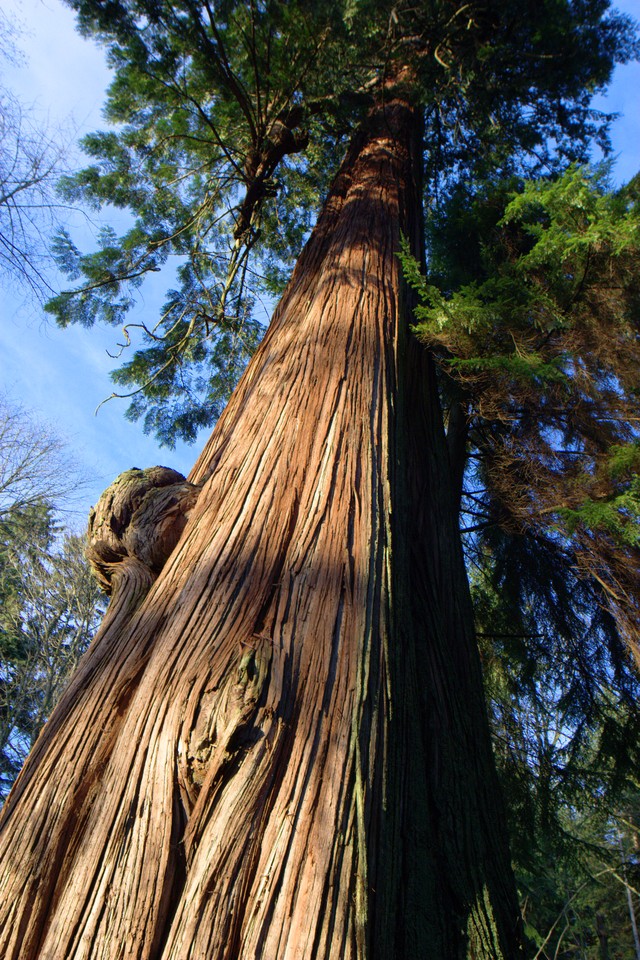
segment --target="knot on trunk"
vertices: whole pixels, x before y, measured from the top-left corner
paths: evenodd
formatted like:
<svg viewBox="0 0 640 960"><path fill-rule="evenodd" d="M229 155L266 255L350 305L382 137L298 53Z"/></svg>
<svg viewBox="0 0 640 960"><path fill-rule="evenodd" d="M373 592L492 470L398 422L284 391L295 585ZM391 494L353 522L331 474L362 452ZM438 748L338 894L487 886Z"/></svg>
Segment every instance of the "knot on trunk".
<svg viewBox="0 0 640 960"><path fill-rule="evenodd" d="M90 512L87 535L88 543L86 554L94 575L107 594L111 595L113 575L119 564L131 558L143 563L151 572L155 579L181 536L189 513L196 501L200 488L188 482L178 471L160 466L145 469L133 468L119 475L101 496L96 505Z"/></svg>

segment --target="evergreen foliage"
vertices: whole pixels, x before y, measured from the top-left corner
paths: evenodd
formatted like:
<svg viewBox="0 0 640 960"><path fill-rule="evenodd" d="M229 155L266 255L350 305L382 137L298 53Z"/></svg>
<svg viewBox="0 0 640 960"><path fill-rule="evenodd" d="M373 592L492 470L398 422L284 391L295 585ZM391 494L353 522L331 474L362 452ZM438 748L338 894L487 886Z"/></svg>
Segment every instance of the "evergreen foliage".
<svg viewBox="0 0 640 960"><path fill-rule="evenodd" d="M66 457L63 444L52 433L50 429L35 422L29 414L5 398L0 398L0 801L5 798L30 749L70 675L95 632L104 607L103 599L92 577L84 553L84 538L64 530L59 513L67 493L78 483L78 473Z"/></svg>
<svg viewBox="0 0 640 960"><path fill-rule="evenodd" d="M0 801L5 798L31 747L97 628L103 609L103 601L84 556L84 537L62 532L51 505L43 501L37 505L15 510L0 519Z"/></svg>
<svg viewBox="0 0 640 960"><path fill-rule="evenodd" d="M448 244L440 261L435 240L432 277L421 277L417 263L404 253L405 268L422 301L417 310L419 335L435 349L458 398L467 410L475 467L474 483L482 485L482 509L488 517L563 556L565 569L576 569L593 584L594 602L606 603L633 649L638 649L640 555L638 551L640 437L636 407L640 389L637 320L639 312L640 213L635 182L616 192L607 191L604 173L572 167L560 178L530 182L508 193L503 183L476 196L476 264L458 265L456 273L448 273L446 259L456 247ZM473 216L468 206L459 227L467 229Z"/></svg>
<svg viewBox="0 0 640 960"><path fill-rule="evenodd" d="M406 250L401 254L406 274L420 296L416 329L440 359L442 389L453 409L463 409L468 458L461 504L496 753L512 820L513 850L527 928L541 956L602 957L605 941L615 956L635 956L629 909L637 909L637 848L619 849L624 810L638 800L639 680L629 649L638 657L638 368L638 260L640 236L636 181L615 192L608 187L607 171L570 167L564 175L541 180L486 183L471 198L460 189L431 220L429 272L426 277Z"/></svg>
<svg viewBox="0 0 640 960"><path fill-rule="evenodd" d="M80 253L69 234L61 231L54 246L60 266L78 286L53 298L47 306L61 324L105 322L124 328L123 349L134 339L133 354L113 375L118 388L134 398L128 412L170 445L177 436L193 439L198 428L212 422L261 334L261 299L280 289L314 217L345 144L371 105L374 93L392 81L408 85L425 116L425 172L431 192L492 170L530 169L582 157L593 136L606 142L606 122L589 108L592 95L606 84L614 62L632 57L635 47L629 21L595 0L567 3L457 3L441 0L423 4L379 2L280 2L165 3L158 0L73 0L81 30L106 44L114 74L105 113L112 130L87 137L83 143L92 165L63 182L65 197L97 207L111 206L131 212L134 221L121 237L103 228L95 253ZM160 270L169 288L158 318L129 318L144 278Z"/></svg>

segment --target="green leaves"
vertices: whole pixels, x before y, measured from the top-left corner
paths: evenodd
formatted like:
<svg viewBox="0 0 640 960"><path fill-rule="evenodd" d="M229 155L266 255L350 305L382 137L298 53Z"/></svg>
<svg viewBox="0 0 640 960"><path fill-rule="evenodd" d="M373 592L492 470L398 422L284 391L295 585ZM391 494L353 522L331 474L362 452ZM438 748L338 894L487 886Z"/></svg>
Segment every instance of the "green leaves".
<svg viewBox="0 0 640 960"><path fill-rule="evenodd" d="M606 171L570 167L564 175L536 182L488 185L474 195L452 199L445 231L439 235L440 215L431 223L431 276L423 278L405 249L402 256L406 277L419 295L417 334L433 349L445 374L443 390L467 406L471 449L475 462L472 486L484 490L479 499L462 502L477 511L479 503L493 521L524 536L541 537L583 577L591 581L635 650L640 640L637 624L640 613L640 467L637 404L640 393L640 284L640 214L635 183L615 192L607 189ZM462 241L463 257L455 255ZM479 550L484 535L479 529Z"/></svg>
<svg viewBox="0 0 640 960"><path fill-rule="evenodd" d="M115 378L138 392L128 414L146 416L147 408L165 440L182 435L185 428L158 407L158 381L164 382L164 397L181 409L180 389L191 353L179 329L187 330L198 371L187 380L201 423L209 387L215 396L230 370L218 368L218 345L252 327L247 343L256 344L259 318L255 306L282 290L346 144L377 97L389 95L394 82L423 111L426 125L425 162L429 185L452 187L457 180L500 169L529 169L552 140L562 155L580 155L599 124L587 111L590 92L605 81L614 61L631 54L630 30L622 18L604 17L600 0L581 0L579 7L560 0L549 9L518 1L505 12L503 3L392 3L380 0L224 2L197 4L190 0L117 0L106 5L98 0L70 0L83 32L96 36L107 48L114 75L105 112L112 129L86 137L83 144L91 163L61 184L65 197L94 209L126 211L132 220L117 237L102 231L92 253L81 253L63 231L54 243L59 265L76 286L51 299L47 309L63 324L101 321L123 327L138 355ZM128 323L144 278L161 270L170 291L160 317L140 316Z"/></svg>
<svg viewBox="0 0 640 960"><path fill-rule="evenodd" d="M640 252L640 215L632 187L614 194L607 192L604 171L589 172L572 166L563 176L548 182L529 182L510 195L490 190L470 200L477 216L469 244L477 250L476 260L461 269L439 259L438 238L433 241L434 282L421 278L405 247L402 258L407 278L419 295L417 333L437 350L450 374L474 393L474 403L489 404L500 418L508 420L522 403L526 403L529 381L557 387L553 402L598 404L621 421L631 412L628 402L640 385L630 363L618 354L622 345L635 354L638 290L634 272ZM495 373L503 374L501 395L496 390ZM461 224L468 230L471 221L467 212ZM559 421L548 425L559 430Z"/></svg>
<svg viewBox="0 0 640 960"><path fill-rule="evenodd" d="M84 556L84 537L65 535L57 512L82 480L58 438L19 407L0 396L0 801L4 798L70 672L95 631L102 610L101 599Z"/></svg>
<svg viewBox="0 0 640 960"><path fill-rule="evenodd" d="M463 409L468 456L461 513L496 756L512 823L512 845L527 927L541 955L564 955L597 943L593 911L606 902L608 923L616 903L624 904L624 888L612 877L621 855L613 841L622 804L637 794L638 742L638 680L630 654L639 658L640 582L640 444L637 409L640 365L638 317L638 204L635 184L614 193L607 189L606 172L570 168L564 176L536 182L492 182L471 194L462 188L429 222L428 275L424 277L405 246L401 256L406 278L418 294L417 331L440 362L442 394L454 410ZM623 932L611 930L611 947L625 944ZM451 415L449 434L455 444L455 417Z"/></svg>
<svg viewBox="0 0 640 960"><path fill-rule="evenodd" d="M4 799L48 715L96 630L103 610L102 596L91 575L84 553L84 536L62 535L60 527L53 522L53 507L44 501L36 506L14 511L0 521L0 798Z"/></svg>
<svg viewBox="0 0 640 960"><path fill-rule="evenodd" d="M102 228L94 253L82 254L64 230L55 240L54 250L59 266L77 286L51 299L47 308L63 326L74 321L89 326L99 320L125 329L121 349L135 348L135 354L115 375L115 381L136 396L128 416L144 416L147 429L156 429L164 442L172 443L177 435L193 439L197 425L211 425L259 338L260 324L253 308L259 298L268 294L299 248L318 199L317 180L325 182L328 170L323 147L305 162L297 156L309 137L304 126L312 121L311 112L301 106L305 95L335 98L347 80L313 73L321 50L337 44L342 31L333 5L231 3L201 8L187 0L175 5L143 1L109 6L88 2L76 3L84 31L94 32L108 43L115 75L105 113L118 128L86 137L82 146L95 162L60 185L66 198L97 208L106 206L130 211L133 222L120 236ZM162 269L169 289L160 318L139 317L128 323L142 281ZM339 67L340 57L331 58L332 69Z"/></svg>

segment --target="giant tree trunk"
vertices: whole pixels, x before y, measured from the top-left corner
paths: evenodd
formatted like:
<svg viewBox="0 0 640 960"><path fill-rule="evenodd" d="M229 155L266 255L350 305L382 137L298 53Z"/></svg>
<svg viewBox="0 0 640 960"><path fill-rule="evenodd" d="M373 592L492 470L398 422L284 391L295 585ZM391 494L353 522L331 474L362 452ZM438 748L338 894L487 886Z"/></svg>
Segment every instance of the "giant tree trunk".
<svg viewBox="0 0 640 960"><path fill-rule="evenodd" d="M171 487L160 506L164 531L184 494L190 514L185 532L160 574L132 534L122 534L123 551L104 549L115 594L105 623L35 749L4 810L0 872L0 954L4 960L247 958L404 960L519 956L517 911L492 761L444 440L430 361L411 340L398 258L400 232L417 237L416 132L411 109L395 100L372 114L366 130L354 141L267 335L189 479L201 488L194 507L192 487ZM110 523L117 535L136 505Z"/></svg>

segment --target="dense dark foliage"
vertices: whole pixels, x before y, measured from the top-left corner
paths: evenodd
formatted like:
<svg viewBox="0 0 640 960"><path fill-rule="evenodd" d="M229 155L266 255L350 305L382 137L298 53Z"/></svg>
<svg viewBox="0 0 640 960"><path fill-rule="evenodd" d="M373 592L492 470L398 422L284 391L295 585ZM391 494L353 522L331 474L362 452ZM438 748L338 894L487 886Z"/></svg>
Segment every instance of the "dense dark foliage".
<svg viewBox="0 0 640 960"><path fill-rule="evenodd" d="M442 392L449 404L450 442L466 445L466 466L461 491L462 518L497 757L512 819L513 850L528 929L543 956L603 956L604 944L618 956L635 956L632 919L637 908L637 830L632 812L638 796L639 684L637 676L640 490L638 484L638 295L639 216L636 181L618 190L610 189L605 172L571 167L563 176L524 183L516 179L483 185L472 196L462 187L430 221L429 274L423 277L416 262L403 253L407 275L420 294L417 331L440 359Z"/></svg>

